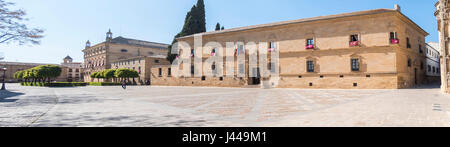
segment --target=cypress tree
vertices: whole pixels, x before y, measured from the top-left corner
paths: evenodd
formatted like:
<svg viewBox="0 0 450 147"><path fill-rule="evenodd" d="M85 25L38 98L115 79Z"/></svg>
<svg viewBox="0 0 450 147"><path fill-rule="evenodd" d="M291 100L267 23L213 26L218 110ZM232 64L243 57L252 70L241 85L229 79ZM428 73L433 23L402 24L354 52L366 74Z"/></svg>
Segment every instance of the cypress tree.
<svg viewBox="0 0 450 147"><path fill-rule="evenodd" d="M217 23L216 26L215 31L217 31L221 30L220 23Z"/></svg>
<svg viewBox="0 0 450 147"><path fill-rule="evenodd" d="M167 59L172 63L175 59L177 55L171 53L172 47L173 44L176 43L176 38L182 37L190 35L199 33L206 32L206 27L205 8L204 1L202 0L198 0L197 4L192 7L191 10L187 13L185 18L184 25L181 32L177 34L174 38L172 42L172 45L169 46L169 49Z"/></svg>

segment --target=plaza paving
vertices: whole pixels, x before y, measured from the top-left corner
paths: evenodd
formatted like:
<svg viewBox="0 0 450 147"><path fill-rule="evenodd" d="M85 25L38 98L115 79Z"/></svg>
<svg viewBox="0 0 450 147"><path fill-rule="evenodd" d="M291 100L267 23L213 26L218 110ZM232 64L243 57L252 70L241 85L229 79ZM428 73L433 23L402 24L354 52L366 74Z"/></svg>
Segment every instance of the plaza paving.
<svg viewBox="0 0 450 147"><path fill-rule="evenodd" d="M246 127L273 126L277 127L288 126L421 126L450 126L450 96L441 94L438 88L425 88L398 90L320 90L298 89L262 89L228 88L176 87L128 87L127 91L118 87L94 87L60 88L22 87L16 84L7 84L8 91L0 91L0 126L37 127L94 127L98 126L127 127L199 127L208 126L221 127L225 126Z"/></svg>

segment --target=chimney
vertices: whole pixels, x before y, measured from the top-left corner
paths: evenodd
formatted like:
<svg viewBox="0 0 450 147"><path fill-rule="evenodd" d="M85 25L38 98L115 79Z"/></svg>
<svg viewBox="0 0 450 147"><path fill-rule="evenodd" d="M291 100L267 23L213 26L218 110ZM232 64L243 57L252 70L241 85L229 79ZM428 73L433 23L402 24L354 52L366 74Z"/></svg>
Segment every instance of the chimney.
<svg viewBox="0 0 450 147"><path fill-rule="evenodd" d="M401 12L401 7L397 4L394 5L394 10Z"/></svg>

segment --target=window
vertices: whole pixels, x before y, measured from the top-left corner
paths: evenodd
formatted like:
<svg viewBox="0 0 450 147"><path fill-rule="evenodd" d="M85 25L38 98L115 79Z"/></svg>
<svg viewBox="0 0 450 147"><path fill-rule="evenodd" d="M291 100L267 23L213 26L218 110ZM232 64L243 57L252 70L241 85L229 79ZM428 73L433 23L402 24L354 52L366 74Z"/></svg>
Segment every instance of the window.
<svg viewBox="0 0 450 147"><path fill-rule="evenodd" d="M359 71L360 70L360 66L359 59L351 59L351 70L354 71Z"/></svg>
<svg viewBox="0 0 450 147"><path fill-rule="evenodd" d="M274 62L270 62L268 65L268 69L272 72L270 73L275 73L276 71L275 63Z"/></svg>
<svg viewBox="0 0 450 147"><path fill-rule="evenodd" d="M314 72L314 61L307 61L307 72Z"/></svg>
<svg viewBox="0 0 450 147"><path fill-rule="evenodd" d="M215 61L211 66L212 73L215 75L216 73L217 75L216 65Z"/></svg>
<svg viewBox="0 0 450 147"><path fill-rule="evenodd" d="M340 75L340 78L344 78L344 75Z"/></svg>
<svg viewBox="0 0 450 147"><path fill-rule="evenodd" d="M160 60L154 60L154 63L160 63Z"/></svg>
<svg viewBox="0 0 450 147"><path fill-rule="evenodd" d="M202 76L201 80L204 81L206 80L206 77L204 76Z"/></svg>
<svg viewBox="0 0 450 147"><path fill-rule="evenodd" d="M437 68L437 73L440 73L440 68Z"/></svg>
<svg viewBox="0 0 450 147"><path fill-rule="evenodd" d="M162 77L162 68L159 68L159 77Z"/></svg>
<svg viewBox="0 0 450 147"><path fill-rule="evenodd" d="M236 50L235 55L236 56L243 54L245 54L245 52L244 45L238 45Z"/></svg>
<svg viewBox="0 0 450 147"><path fill-rule="evenodd" d="M353 86L356 87L358 86L358 83L353 83Z"/></svg>
<svg viewBox="0 0 450 147"><path fill-rule="evenodd" d="M168 75L170 78L171 74L171 68L168 68Z"/></svg>
<svg viewBox="0 0 450 147"><path fill-rule="evenodd" d="M222 80L225 78L221 77L219 79L220 81L224 81Z"/></svg>
<svg viewBox="0 0 450 147"><path fill-rule="evenodd" d="M148 52L148 55L154 55L154 52Z"/></svg>
<svg viewBox="0 0 450 147"><path fill-rule="evenodd" d="M431 68L432 69L430 65L428 65L428 72L431 72Z"/></svg>
<svg viewBox="0 0 450 147"><path fill-rule="evenodd" d="M357 37L359 37L356 33L355 35L351 35L350 38L350 47L359 46L359 38Z"/></svg>
<svg viewBox="0 0 450 147"><path fill-rule="evenodd" d="M423 70L424 68L424 64L425 63L421 62L420 69Z"/></svg>
<svg viewBox="0 0 450 147"><path fill-rule="evenodd" d="M356 34L352 35L350 37L350 42L360 41L359 40L358 35Z"/></svg>
<svg viewBox="0 0 450 147"><path fill-rule="evenodd" d="M244 71L245 67L244 64L239 64L239 68L238 66L239 70L238 68L239 74L245 74L245 69Z"/></svg>
<svg viewBox="0 0 450 147"><path fill-rule="evenodd" d="M124 53L128 52L128 50L126 49L121 49L121 52Z"/></svg>
<svg viewBox="0 0 450 147"><path fill-rule="evenodd" d="M78 69L76 69L76 72L80 72L80 70Z"/></svg>
<svg viewBox="0 0 450 147"><path fill-rule="evenodd" d="M276 43L274 42L270 42L269 45L269 50L267 51L271 52L275 51L277 47L276 48Z"/></svg>
<svg viewBox="0 0 450 147"><path fill-rule="evenodd" d="M406 38L407 46L407 48L411 48L410 39L408 38Z"/></svg>
<svg viewBox="0 0 450 147"><path fill-rule="evenodd" d="M216 56L216 48L214 48L213 50L212 48L211 55L212 56Z"/></svg>
<svg viewBox="0 0 450 147"><path fill-rule="evenodd" d="M194 75L195 73L195 69L194 65L191 65L191 75Z"/></svg>
<svg viewBox="0 0 450 147"><path fill-rule="evenodd" d="M412 66L412 62L411 59L408 59L407 63L409 68L410 67Z"/></svg>
<svg viewBox="0 0 450 147"><path fill-rule="evenodd" d="M397 32L390 32L390 40L397 39L398 39L397 34Z"/></svg>
<svg viewBox="0 0 450 147"><path fill-rule="evenodd" d="M306 49L314 49L314 39L307 39L306 45Z"/></svg>
<svg viewBox="0 0 450 147"><path fill-rule="evenodd" d="M432 68L434 74L436 72L436 68L434 66Z"/></svg>
<svg viewBox="0 0 450 147"><path fill-rule="evenodd" d="M307 39L307 45L314 45L314 39L310 38L312 39Z"/></svg>
<svg viewBox="0 0 450 147"><path fill-rule="evenodd" d="M423 45L419 45L419 53L423 53L422 46Z"/></svg>
<svg viewBox="0 0 450 147"><path fill-rule="evenodd" d="M69 69L69 72L73 72L73 70L71 69Z"/></svg>

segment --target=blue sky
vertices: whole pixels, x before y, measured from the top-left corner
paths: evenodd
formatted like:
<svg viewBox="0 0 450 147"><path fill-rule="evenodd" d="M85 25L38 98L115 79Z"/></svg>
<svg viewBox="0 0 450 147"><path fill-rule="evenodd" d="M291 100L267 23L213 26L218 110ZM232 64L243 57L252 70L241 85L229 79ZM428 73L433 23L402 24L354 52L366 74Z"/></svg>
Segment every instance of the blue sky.
<svg viewBox="0 0 450 147"><path fill-rule="evenodd" d="M6 56L5 61L22 62L53 63L60 63L65 56L69 55L79 62L83 61L83 55L81 51L88 39L94 44L104 41L107 30L111 27L114 37L121 36L125 37L156 42L170 43L175 35L180 31L186 14L197 0L6 0L16 3L16 8L21 8L26 10L30 19L28 25L43 28L46 32L41 44L33 46L28 45L20 46L13 44L0 44L0 51ZM409 17L429 33L426 41L438 41L437 25L434 15L436 0L205 0L207 25L208 32L213 30L218 21L227 28L231 28L259 24L342 13L381 8L393 8L395 3L400 5L403 13Z"/></svg>

